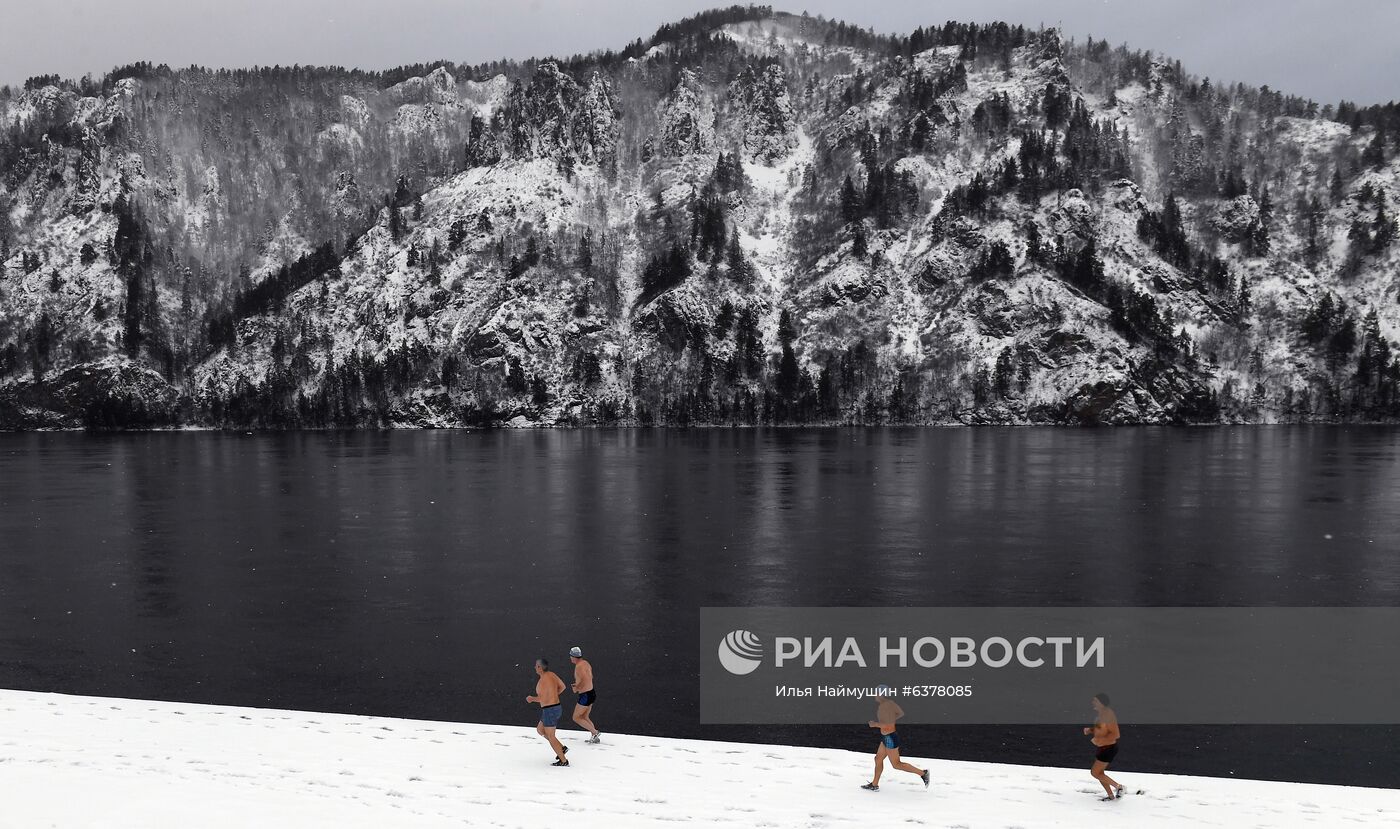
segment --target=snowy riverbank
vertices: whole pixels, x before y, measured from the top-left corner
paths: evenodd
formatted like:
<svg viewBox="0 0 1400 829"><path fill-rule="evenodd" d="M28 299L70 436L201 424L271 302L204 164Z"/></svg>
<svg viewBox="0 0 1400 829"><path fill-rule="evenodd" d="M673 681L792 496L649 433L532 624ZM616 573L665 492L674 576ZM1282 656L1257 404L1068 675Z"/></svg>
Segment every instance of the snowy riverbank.
<svg viewBox="0 0 1400 829"><path fill-rule="evenodd" d="M907 825L941 827L1154 826L1394 826L1400 819L1400 791L1155 775L1116 772L1125 785L1147 791L1114 803L1099 802L1085 770L924 760L914 745L907 760L931 767L934 784L928 791L911 775L888 771L878 794L858 789L870 773L871 757L846 751L666 739L605 734L602 746L585 745L578 731L560 729L574 765L552 769L550 752L530 728L417 721L0 691L0 775L6 792L0 827L248 827L627 826L675 823L739 826Z"/></svg>

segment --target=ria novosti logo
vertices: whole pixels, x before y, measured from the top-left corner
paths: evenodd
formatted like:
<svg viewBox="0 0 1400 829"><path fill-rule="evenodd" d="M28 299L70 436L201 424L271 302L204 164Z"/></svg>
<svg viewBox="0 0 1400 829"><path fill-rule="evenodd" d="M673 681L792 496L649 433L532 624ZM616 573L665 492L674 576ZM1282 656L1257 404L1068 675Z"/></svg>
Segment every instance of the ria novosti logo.
<svg viewBox="0 0 1400 829"><path fill-rule="evenodd" d="M880 636L864 643L857 637L798 637L781 635L773 638L773 665L777 668L910 668L948 668L963 669L981 667L1000 669L1012 664L1025 668L1104 668L1106 660L1106 637L1028 636L1013 641L1000 635L981 639L966 636L934 637ZM731 674L741 676L754 672L764 661L764 642L759 636L746 629L734 629L722 638L718 650L719 663Z"/></svg>
<svg viewBox="0 0 1400 829"><path fill-rule="evenodd" d="M763 651L762 642L757 635L747 630L738 629L730 632L722 639L718 649L718 655L721 665L730 673L736 675L746 675L754 671L762 663Z"/></svg>

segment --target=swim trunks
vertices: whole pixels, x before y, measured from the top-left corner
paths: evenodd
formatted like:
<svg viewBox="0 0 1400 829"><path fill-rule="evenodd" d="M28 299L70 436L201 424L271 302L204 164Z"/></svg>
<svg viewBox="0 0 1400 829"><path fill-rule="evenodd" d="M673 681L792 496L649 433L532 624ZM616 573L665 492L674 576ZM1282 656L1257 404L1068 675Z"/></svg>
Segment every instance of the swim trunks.
<svg viewBox="0 0 1400 829"><path fill-rule="evenodd" d="M549 728L556 727L561 717L561 705L557 703L549 706L542 707L540 711L540 723Z"/></svg>
<svg viewBox="0 0 1400 829"><path fill-rule="evenodd" d="M1115 743L1110 745L1099 747L1096 756L1096 761L1102 762L1106 764L1112 763L1118 751L1118 744Z"/></svg>
<svg viewBox="0 0 1400 829"><path fill-rule="evenodd" d="M578 696L577 701L577 705L587 707L593 705L596 699L596 690L590 690L585 692L581 692Z"/></svg>
<svg viewBox="0 0 1400 829"><path fill-rule="evenodd" d="M891 733L881 735L881 741L885 748L891 750L899 749L899 742L896 731Z"/></svg>

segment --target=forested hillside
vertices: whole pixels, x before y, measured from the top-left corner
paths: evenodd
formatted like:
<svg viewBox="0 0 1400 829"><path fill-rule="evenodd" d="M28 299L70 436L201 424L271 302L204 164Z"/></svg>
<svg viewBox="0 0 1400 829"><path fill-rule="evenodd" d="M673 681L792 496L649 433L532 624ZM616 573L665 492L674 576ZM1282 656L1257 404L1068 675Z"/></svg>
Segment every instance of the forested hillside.
<svg viewBox="0 0 1400 829"><path fill-rule="evenodd" d="M1396 205L1400 198L1400 107L1313 103L1272 90L1197 78L1169 58L1012 24L931 26L899 37L760 7L734 7L689 18L612 53L469 66L443 62L378 73L324 66L215 70L137 64L79 82L44 76L0 91L0 428L345 427L570 424L954 423L1152 423L1388 421L1400 416Z"/></svg>

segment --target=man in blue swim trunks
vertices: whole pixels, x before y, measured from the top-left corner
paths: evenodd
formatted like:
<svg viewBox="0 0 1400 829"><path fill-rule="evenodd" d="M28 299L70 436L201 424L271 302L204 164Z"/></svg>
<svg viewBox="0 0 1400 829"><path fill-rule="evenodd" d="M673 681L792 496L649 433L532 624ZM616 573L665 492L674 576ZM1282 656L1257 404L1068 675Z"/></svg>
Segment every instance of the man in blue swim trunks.
<svg viewBox="0 0 1400 829"><path fill-rule="evenodd" d="M536 731L549 742L555 753L557 759L552 765L566 768L570 764L565 755L567 751L554 734L561 715L560 695L566 686L560 678L550 670L546 659L540 658L535 661L535 670L537 677L536 693L527 697L527 703L539 704L540 708L540 717Z"/></svg>
<svg viewBox="0 0 1400 829"><path fill-rule="evenodd" d="M899 743L895 722L904 715L902 708L892 700L893 690L887 686L882 685L876 689L877 709L877 719L868 722L869 727L878 729L881 739L875 758L874 779L861 787L866 790L877 791L886 758L890 758L891 765L896 769L914 774L919 775L927 789L930 783L930 772L901 761L899 751Z"/></svg>

